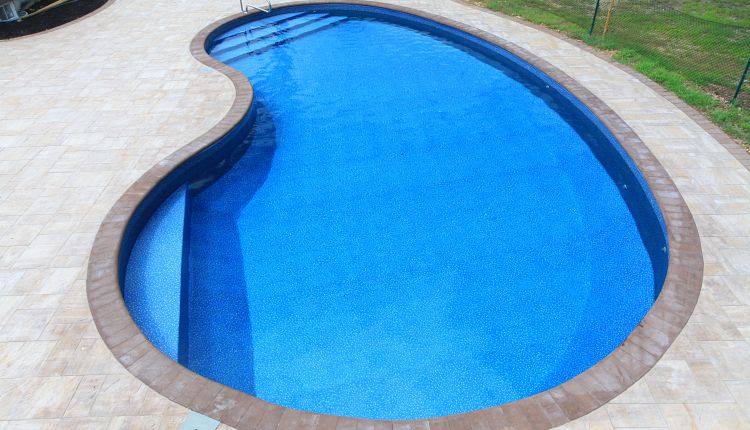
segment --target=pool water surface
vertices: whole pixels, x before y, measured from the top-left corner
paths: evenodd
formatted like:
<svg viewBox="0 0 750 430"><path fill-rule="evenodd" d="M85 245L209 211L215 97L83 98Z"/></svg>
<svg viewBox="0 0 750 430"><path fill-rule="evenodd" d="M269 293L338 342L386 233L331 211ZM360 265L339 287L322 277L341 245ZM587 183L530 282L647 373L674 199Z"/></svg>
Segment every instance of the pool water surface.
<svg viewBox="0 0 750 430"><path fill-rule="evenodd" d="M124 297L136 322L157 347L195 372L270 402L307 411L375 419L415 419L466 412L510 402L554 387L593 366L623 342L654 303L666 275L668 252L662 218L642 177L605 127L564 89L511 54L455 30L402 14L352 7L303 7L221 27L209 40L208 53L245 74L254 87L253 126L228 169L199 172L156 211L135 242L125 276Z"/></svg>

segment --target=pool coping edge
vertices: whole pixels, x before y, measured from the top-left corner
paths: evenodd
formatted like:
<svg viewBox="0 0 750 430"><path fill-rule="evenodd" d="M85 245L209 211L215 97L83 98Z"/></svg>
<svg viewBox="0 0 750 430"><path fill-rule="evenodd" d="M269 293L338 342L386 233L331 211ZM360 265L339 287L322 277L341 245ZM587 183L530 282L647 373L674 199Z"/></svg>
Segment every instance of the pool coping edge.
<svg viewBox="0 0 750 430"><path fill-rule="evenodd" d="M379 7L422 17L463 31L500 47L521 58L560 84L589 108L615 136L642 173L661 209L667 229L671 255L667 276L661 293L652 308L624 342L600 362L576 377L547 391L506 404L473 412L422 420L390 421L359 419L304 412L272 404L198 375L169 358L151 344L132 320L122 297L118 279L118 258L121 242L130 218L142 200L159 182L192 156L211 145L234 128L248 112L253 99L252 84L239 71L210 57L204 48L207 37L220 26L246 15L236 14L215 22L202 29L192 40L189 50L197 60L227 76L234 85L235 99L227 114L210 130L159 162L136 181L114 205L103 221L96 236L89 261L86 284L89 307L100 335L115 357L128 371L160 394L188 408L238 428L254 428L262 423L279 428L297 428L301 426L330 429L376 423L383 429L405 424L424 428L494 428L506 426L517 428L542 429L561 425L597 409L624 391L644 375L666 351L688 321L699 296L703 275L703 260L697 228L687 205L666 171L633 130L609 107L581 84L546 61L512 43L492 34L442 16L407 7L371 1L335 1L295 1L276 5L276 9L292 6L316 4L349 4Z"/></svg>

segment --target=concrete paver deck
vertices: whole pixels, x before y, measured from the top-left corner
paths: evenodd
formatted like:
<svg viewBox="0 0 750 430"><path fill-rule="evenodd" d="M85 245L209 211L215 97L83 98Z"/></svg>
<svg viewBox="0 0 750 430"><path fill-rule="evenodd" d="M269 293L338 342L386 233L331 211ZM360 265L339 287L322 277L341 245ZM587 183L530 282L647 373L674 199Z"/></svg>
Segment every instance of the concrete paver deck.
<svg viewBox="0 0 750 430"><path fill-rule="evenodd" d="M159 395L129 374L111 355L94 328L85 295L86 262L97 228L114 202L143 172L217 123L230 108L235 92L228 78L196 61L188 50L191 39L203 26L237 11L235 2L133 0L118 2L85 20L48 33L0 44L0 324L0 429L177 428L189 411ZM607 405L564 427L601 429L641 427L659 428L742 429L750 427L750 321L750 172L704 129L660 94L616 66L553 35L451 0L388 0L395 3L434 12L500 36L545 59L580 82L618 113L646 144L671 175L691 209L700 233L705 265L704 285L699 303L687 326L667 353L643 379Z"/></svg>

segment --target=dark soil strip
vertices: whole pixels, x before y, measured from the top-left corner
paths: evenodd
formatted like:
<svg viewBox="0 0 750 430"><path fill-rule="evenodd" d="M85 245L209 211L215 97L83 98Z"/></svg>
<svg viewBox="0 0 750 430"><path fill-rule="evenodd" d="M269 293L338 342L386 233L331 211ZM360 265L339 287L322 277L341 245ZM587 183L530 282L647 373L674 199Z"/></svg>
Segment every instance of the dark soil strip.
<svg viewBox="0 0 750 430"><path fill-rule="evenodd" d="M105 4L109 0L73 0L53 8L34 16L14 22L6 22L0 23L0 40L5 39L10 39L40 32L60 26L92 12ZM55 0L44 0L30 7L27 12L31 13L53 2Z"/></svg>

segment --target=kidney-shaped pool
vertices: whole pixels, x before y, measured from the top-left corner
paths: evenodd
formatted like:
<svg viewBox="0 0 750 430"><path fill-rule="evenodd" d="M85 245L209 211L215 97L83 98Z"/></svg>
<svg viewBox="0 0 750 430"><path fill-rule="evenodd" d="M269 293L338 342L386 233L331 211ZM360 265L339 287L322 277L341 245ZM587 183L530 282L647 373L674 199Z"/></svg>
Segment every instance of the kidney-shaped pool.
<svg viewBox="0 0 750 430"><path fill-rule="evenodd" d="M664 281L669 259L664 222L645 181L614 137L591 112L560 85L510 53L466 33L417 17L367 6L319 5L288 8L223 25L209 37L206 48L212 57L244 73L255 88L252 110L234 133L232 143L214 149L213 161L191 171L189 180L174 191L130 234L122 292L135 322L159 349L191 370L226 385L283 406L320 413L380 419L413 419L466 412L517 400L561 384L599 362L622 343L652 306Z"/></svg>

